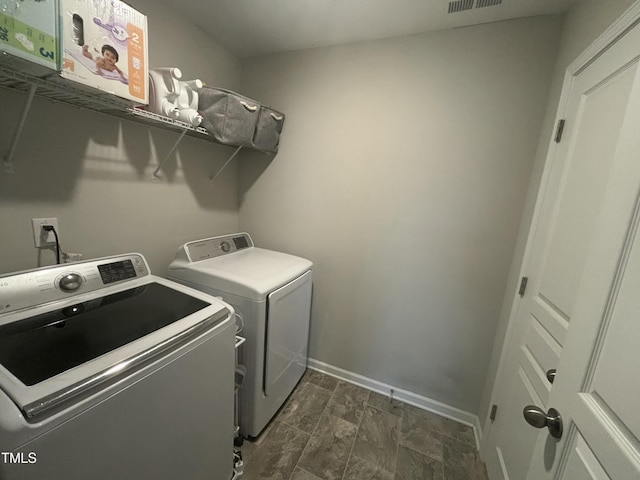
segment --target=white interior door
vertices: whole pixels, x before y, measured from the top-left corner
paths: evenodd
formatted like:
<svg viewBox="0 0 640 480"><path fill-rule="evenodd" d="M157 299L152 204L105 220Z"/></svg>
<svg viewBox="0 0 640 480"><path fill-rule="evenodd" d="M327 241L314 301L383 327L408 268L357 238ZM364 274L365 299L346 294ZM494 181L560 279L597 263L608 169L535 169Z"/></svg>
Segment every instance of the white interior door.
<svg viewBox="0 0 640 480"><path fill-rule="evenodd" d="M629 223L631 216L628 199L635 196L640 184L630 181L640 161L638 110L640 106L637 90L640 47L640 28L636 27L566 78L561 109L566 120L563 139L550 154L537 207L537 223L531 231L529 263L526 269L529 279L528 287L520 303L507 341L500 382L494 401L498 406L496 419L482 448L490 478L519 480L527 477L530 466L537 466L532 478L542 478L541 473L558 467L558 449L553 455L550 449L561 447L564 440L559 443L544 430L537 452L532 454L540 432L524 422L522 410L525 405L535 405L546 411L555 406L555 390L577 372L566 367L576 361L574 350L564 351L569 339L587 349L594 349L588 337L583 334L584 284L582 280L590 275L601 278L606 272L592 271L593 248L602 248L603 219ZM612 191L627 197L626 211L613 209L609 205ZM620 256L621 239L617 238L614 249L610 244L606 253L614 264ZM566 428L575 408L563 405ZM546 373L557 368L558 372L553 390ZM618 183L622 178L628 184L623 194ZM628 172L619 173L626 157ZM572 433L571 438L577 446L579 437Z"/></svg>
<svg viewBox="0 0 640 480"><path fill-rule="evenodd" d="M640 236L638 231L640 222L640 79L638 63L640 52L640 27L637 27L614 48L636 54L600 88L617 88L629 98L615 154L613 158L604 200L596 218L596 228L587 257L582 278L573 310L573 320L568 331L555 382L547 403L561 414L565 431L560 441L552 437L544 430L539 434L528 477L532 480L559 479L640 479L640 349L638 343L640 339Z"/></svg>

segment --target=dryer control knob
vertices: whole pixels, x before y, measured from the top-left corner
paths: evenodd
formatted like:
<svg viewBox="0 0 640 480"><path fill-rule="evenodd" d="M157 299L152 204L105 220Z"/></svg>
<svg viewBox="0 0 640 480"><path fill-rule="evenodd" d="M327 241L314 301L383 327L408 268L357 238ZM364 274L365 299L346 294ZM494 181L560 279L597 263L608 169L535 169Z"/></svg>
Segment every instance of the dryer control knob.
<svg viewBox="0 0 640 480"><path fill-rule="evenodd" d="M78 274L74 273L70 273L63 276L59 281L59 286L62 290L71 292L77 290L82 284L82 277Z"/></svg>
<svg viewBox="0 0 640 480"><path fill-rule="evenodd" d="M220 246L220 247L224 253L225 251L225 253L230 251L231 247L230 243L226 241L223 241Z"/></svg>

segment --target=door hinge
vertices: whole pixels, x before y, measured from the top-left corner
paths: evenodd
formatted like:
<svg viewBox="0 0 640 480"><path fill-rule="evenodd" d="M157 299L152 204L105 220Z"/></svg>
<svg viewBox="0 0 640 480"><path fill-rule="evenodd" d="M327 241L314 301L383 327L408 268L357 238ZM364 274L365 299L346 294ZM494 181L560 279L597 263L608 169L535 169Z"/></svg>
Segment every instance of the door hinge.
<svg viewBox="0 0 640 480"><path fill-rule="evenodd" d="M523 297L526 290L528 279L528 277L522 277L518 293L519 293L520 296Z"/></svg>
<svg viewBox="0 0 640 480"><path fill-rule="evenodd" d="M495 420L498 407L496 404L494 404L491 409L489 418L492 422Z"/></svg>
<svg viewBox="0 0 640 480"><path fill-rule="evenodd" d="M555 141L556 143L560 143L562 136L565 124L565 120L563 119L559 119L561 120L558 120L556 132L555 137Z"/></svg>

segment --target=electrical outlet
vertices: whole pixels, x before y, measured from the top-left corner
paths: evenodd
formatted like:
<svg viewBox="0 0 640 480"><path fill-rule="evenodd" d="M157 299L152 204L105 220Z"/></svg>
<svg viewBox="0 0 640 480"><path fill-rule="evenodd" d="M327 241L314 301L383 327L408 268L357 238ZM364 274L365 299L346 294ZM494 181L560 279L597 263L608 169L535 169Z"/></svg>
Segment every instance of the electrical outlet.
<svg viewBox="0 0 640 480"><path fill-rule="evenodd" d="M33 232L34 236L34 243L36 248L41 248L55 246L56 242L54 233L51 231L46 231L41 227L44 225L52 225L55 229L59 237L60 233L58 226L58 220L54 216L49 218L36 218L32 219Z"/></svg>

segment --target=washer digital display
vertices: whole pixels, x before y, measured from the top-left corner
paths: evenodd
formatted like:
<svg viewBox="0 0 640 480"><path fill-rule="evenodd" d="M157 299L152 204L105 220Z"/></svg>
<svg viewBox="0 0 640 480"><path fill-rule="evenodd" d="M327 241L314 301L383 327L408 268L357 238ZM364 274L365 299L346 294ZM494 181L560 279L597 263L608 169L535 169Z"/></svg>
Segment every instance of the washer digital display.
<svg viewBox="0 0 640 480"><path fill-rule="evenodd" d="M126 260L122 261L116 262L97 266L101 277L104 284L107 284L127 279L136 277L135 269L131 260Z"/></svg>

